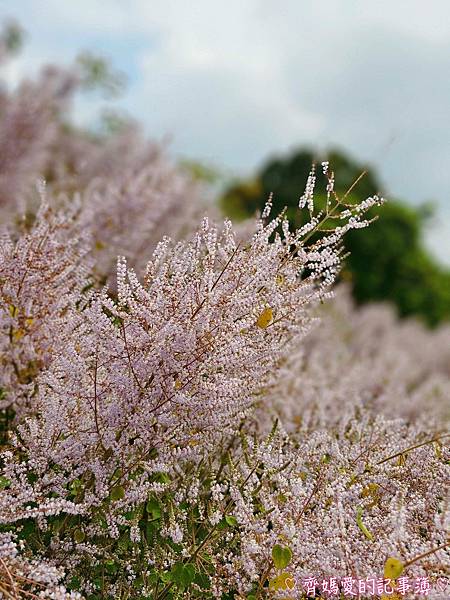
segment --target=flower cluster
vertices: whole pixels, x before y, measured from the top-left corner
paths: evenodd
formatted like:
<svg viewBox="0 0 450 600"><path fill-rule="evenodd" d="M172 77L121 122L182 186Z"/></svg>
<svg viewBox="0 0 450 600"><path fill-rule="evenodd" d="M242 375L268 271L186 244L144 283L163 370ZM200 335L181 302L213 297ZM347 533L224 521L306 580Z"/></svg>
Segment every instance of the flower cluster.
<svg viewBox="0 0 450 600"><path fill-rule="evenodd" d="M75 236L74 215L57 213L50 208L45 200L45 190L41 187L42 203L31 230L15 236L5 233L0 239L0 361L2 371L1 385L3 393L0 405L3 409L13 409L19 416L27 409L34 410L30 405L36 392L37 375L50 364L64 346L70 333L67 319L71 309L81 302L84 288L89 284L89 261L85 260L88 249L86 240L82 234Z"/></svg>
<svg viewBox="0 0 450 600"><path fill-rule="evenodd" d="M303 343L287 356L281 368L283 373L278 379L263 408L266 414L270 410L293 430L297 428L306 433L317 427L327 427L337 422L344 413L353 414L355 407L371 410L375 414L382 413L387 418L402 418L411 423L421 422L424 427L440 428L450 420L450 389L450 329L447 324L432 332L418 322L411 320L398 321L393 308L387 305L375 304L356 309L345 286L337 288L333 302L323 306L319 312L320 322Z"/></svg>
<svg viewBox="0 0 450 600"><path fill-rule="evenodd" d="M92 239L92 252L95 257L95 271L99 279L108 281L110 285L115 285L115 269L117 256L122 255L126 257L130 265L139 272L143 272L148 260L159 241L165 236L180 238L192 233L206 208L206 201L199 200L200 187L183 170L172 165L161 146L144 141L135 128L131 127L124 132L112 137L102 145L84 142L80 148L72 148L70 159L61 152L59 160L60 167L71 164L71 171L56 174L52 189L64 206L71 206L75 198L80 207L79 223L83 230L90 232ZM209 214L216 214L209 206Z"/></svg>
<svg viewBox="0 0 450 600"><path fill-rule="evenodd" d="M19 551L25 544L16 541L11 534L0 534L0 598L40 598L50 600L81 600L82 596L77 592L68 592L60 583L64 574L62 570L46 562L33 559L27 560Z"/></svg>

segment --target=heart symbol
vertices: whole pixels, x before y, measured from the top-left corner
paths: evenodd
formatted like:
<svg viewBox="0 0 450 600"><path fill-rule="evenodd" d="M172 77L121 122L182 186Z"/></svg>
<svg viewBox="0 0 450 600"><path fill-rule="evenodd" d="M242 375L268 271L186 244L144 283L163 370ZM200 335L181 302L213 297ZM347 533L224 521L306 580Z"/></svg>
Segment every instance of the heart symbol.
<svg viewBox="0 0 450 600"><path fill-rule="evenodd" d="M449 585L449 579L445 577L440 577L436 579L436 586L437 590L441 592L445 592L447 589Z"/></svg>
<svg viewBox="0 0 450 600"><path fill-rule="evenodd" d="M292 578L286 578L285 583L288 588L292 590L295 586L295 580Z"/></svg>

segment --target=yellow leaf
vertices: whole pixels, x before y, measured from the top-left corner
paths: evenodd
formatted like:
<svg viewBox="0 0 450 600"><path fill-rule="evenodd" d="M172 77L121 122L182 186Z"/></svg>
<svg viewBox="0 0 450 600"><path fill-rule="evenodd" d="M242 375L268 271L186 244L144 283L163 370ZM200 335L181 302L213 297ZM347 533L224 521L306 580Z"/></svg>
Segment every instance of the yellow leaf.
<svg viewBox="0 0 450 600"><path fill-rule="evenodd" d="M18 330L13 330L12 334L12 338L15 340L19 340L23 337L25 333L23 329L16 329Z"/></svg>
<svg viewBox="0 0 450 600"><path fill-rule="evenodd" d="M405 466L406 462L407 453L403 453L399 455L397 463L398 466Z"/></svg>
<svg viewBox="0 0 450 600"><path fill-rule="evenodd" d="M85 533L80 529L76 529L74 532L74 538L76 543L82 543L85 539Z"/></svg>
<svg viewBox="0 0 450 600"><path fill-rule="evenodd" d="M439 442L435 442L433 445L435 453L437 458L442 458L442 448L440 443Z"/></svg>
<svg viewBox="0 0 450 600"><path fill-rule="evenodd" d="M384 577L387 579L395 580L403 573L404 567L401 561L393 557L389 557L386 561L384 567Z"/></svg>
<svg viewBox="0 0 450 600"><path fill-rule="evenodd" d="M175 388L176 390L180 390L182 387L182 382L178 379L176 380L175 381Z"/></svg>
<svg viewBox="0 0 450 600"><path fill-rule="evenodd" d="M258 327L262 328L263 329L267 328L271 322L273 318L273 312L271 308L267 306L262 312L259 316L256 323Z"/></svg>
<svg viewBox="0 0 450 600"><path fill-rule="evenodd" d="M272 590L278 590L279 588L279 578L278 576L269 580L269 589Z"/></svg>
<svg viewBox="0 0 450 600"><path fill-rule="evenodd" d="M25 319L25 324L27 327L31 327L33 325L34 321L35 320L31 317L29 317Z"/></svg>
<svg viewBox="0 0 450 600"><path fill-rule="evenodd" d="M353 475L352 477L347 484L347 489L348 489L353 485L358 482L359 475Z"/></svg>
<svg viewBox="0 0 450 600"><path fill-rule="evenodd" d="M285 582L286 588L292 590L295 586L295 581L292 576L288 576L290 577L286 577Z"/></svg>
<svg viewBox="0 0 450 600"><path fill-rule="evenodd" d="M369 483L361 492L360 496L363 498L370 496L375 496L379 488L379 485L375 483Z"/></svg>
<svg viewBox="0 0 450 600"><path fill-rule="evenodd" d="M329 506L332 506L334 501L333 497L328 497L326 501L324 507L327 509L331 507Z"/></svg>
<svg viewBox="0 0 450 600"><path fill-rule="evenodd" d="M284 572L269 581L269 589L278 590L282 590L293 589L295 586L295 581L290 572Z"/></svg>
<svg viewBox="0 0 450 600"><path fill-rule="evenodd" d="M366 507L371 508L379 503L381 497L380 492L379 485L375 483L370 483L364 488L363 488L360 494L360 497L365 498L369 497L373 500Z"/></svg>
<svg viewBox="0 0 450 600"><path fill-rule="evenodd" d="M10 304L9 307L10 316L15 317L17 313L17 309L14 305Z"/></svg>

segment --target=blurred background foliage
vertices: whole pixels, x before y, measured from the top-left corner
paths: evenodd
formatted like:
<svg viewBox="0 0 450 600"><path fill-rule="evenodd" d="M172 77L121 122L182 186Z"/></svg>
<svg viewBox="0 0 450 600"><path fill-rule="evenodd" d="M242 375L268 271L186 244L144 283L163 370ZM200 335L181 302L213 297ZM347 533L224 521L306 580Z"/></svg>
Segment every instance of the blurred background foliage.
<svg viewBox="0 0 450 600"><path fill-rule="evenodd" d="M18 53L22 48L26 36L25 31L16 21L10 20L3 24L0 33L0 47L2 48L3 52L12 56Z"/></svg>
<svg viewBox="0 0 450 600"><path fill-rule="evenodd" d="M428 204L415 208L404 202L389 198L386 204L370 211L369 217L377 219L369 229L352 231L347 235L346 250L350 253L340 279L351 282L355 300L359 303L374 301L389 301L395 304L400 316L417 316L431 326L450 318L450 271L441 266L424 247L423 234L429 220L433 213L433 207ZM287 206L287 215L291 222L298 226L299 213L296 209L312 164L318 161L315 152L309 148L299 148L287 156L270 159L251 178L235 182L226 189L220 200L223 212L232 218L241 220L253 216L263 208L269 194L273 193L274 212L279 213ZM360 164L341 150L332 150L325 155L336 178L335 190L348 203L359 201L383 191L378 176L372 168ZM317 178L317 204L323 206L326 198L326 181L319 167L316 172Z"/></svg>

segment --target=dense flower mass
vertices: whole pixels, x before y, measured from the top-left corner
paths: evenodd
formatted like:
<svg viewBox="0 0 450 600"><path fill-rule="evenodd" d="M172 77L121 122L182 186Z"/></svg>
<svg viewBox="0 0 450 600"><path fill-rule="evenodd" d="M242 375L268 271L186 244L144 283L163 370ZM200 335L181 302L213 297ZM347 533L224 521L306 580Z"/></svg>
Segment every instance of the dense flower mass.
<svg viewBox="0 0 450 600"><path fill-rule="evenodd" d="M448 410L450 395L449 328L429 332L415 323L399 324L387 307L354 308L343 288L332 299L332 288L340 269L346 232L369 225L363 214L383 199L372 196L359 205L348 204L334 193L334 176L326 162L322 167L328 179L326 207L318 212L314 205L315 173L313 169L299 202L302 226L293 230L284 214L273 216L270 198L261 217L238 231L200 199L198 186L155 145L144 142L133 128L99 141L63 126L63 108L79 84L77 72L49 72L38 84L28 83L1 97L0 132L0 204L5 227L0 240L0 598L133 599L220 598L224 600L324 597L444 598L448 557Z"/></svg>
<svg viewBox="0 0 450 600"><path fill-rule="evenodd" d="M317 426L326 427L339 420L344 412L353 413L355 407L365 408L376 414L382 413L387 418L402 418L409 422L420 422L426 427L442 428L450 419L450 389L448 385L450 374L450 329L447 324L432 332L418 322L407 320L399 322L392 307L379 304L356 309L346 288L341 286L337 291L334 299L320 311L320 325L314 329L304 342L286 357L281 368L283 372L270 394L269 407L292 428L300 427L302 431L309 431Z"/></svg>

